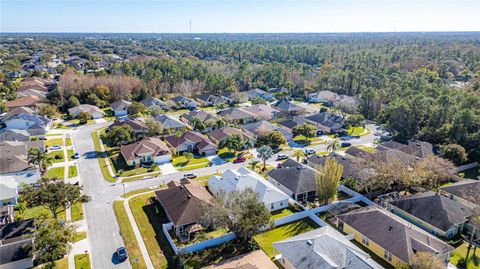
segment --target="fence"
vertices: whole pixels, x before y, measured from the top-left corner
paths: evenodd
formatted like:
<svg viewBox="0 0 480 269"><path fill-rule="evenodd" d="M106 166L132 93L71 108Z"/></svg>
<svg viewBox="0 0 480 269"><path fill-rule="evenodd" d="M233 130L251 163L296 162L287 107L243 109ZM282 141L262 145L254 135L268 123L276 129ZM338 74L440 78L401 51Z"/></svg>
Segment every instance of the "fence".
<svg viewBox="0 0 480 269"><path fill-rule="evenodd" d="M457 173L477 167L479 165L478 162L475 162L467 164L457 167L455 170Z"/></svg>

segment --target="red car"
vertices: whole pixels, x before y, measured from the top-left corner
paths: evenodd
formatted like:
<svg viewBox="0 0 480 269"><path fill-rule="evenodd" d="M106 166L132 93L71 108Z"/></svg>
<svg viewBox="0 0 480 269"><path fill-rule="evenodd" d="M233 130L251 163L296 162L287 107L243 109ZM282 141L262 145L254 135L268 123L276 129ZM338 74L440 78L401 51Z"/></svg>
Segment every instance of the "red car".
<svg viewBox="0 0 480 269"><path fill-rule="evenodd" d="M233 163L241 163L246 161L246 158L244 157L239 157L235 159L234 159Z"/></svg>

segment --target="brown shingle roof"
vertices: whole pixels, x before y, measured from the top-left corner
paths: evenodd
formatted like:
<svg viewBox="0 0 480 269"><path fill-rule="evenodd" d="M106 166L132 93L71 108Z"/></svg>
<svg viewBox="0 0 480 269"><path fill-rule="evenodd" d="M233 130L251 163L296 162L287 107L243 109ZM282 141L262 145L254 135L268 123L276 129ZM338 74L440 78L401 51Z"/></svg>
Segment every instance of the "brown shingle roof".
<svg viewBox="0 0 480 269"><path fill-rule="evenodd" d="M212 195L202 186L196 181L187 181L179 186L170 185L169 188L161 190L155 192L157 199L160 203L171 221L173 222L175 226L180 226L199 222L203 214L203 204L208 203L213 199Z"/></svg>
<svg viewBox="0 0 480 269"><path fill-rule="evenodd" d="M26 156L27 152L27 148L26 144L22 142L10 141L6 141L4 142L0 142L0 158L4 158L18 156Z"/></svg>
<svg viewBox="0 0 480 269"><path fill-rule="evenodd" d="M197 132L191 131L184 133L181 137L177 137L174 135L169 136L165 138L168 143L173 147L175 148L177 147L186 141L189 141L195 143L200 143L202 142L208 144L214 145L207 137Z"/></svg>
<svg viewBox="0 0 480 269"><path fill-rule="evenodd" d="M127 160L133 160L137 158L139 154L143 154L150 153L154 156L159 156L168 154L172 154L171 153L167 146L158 138L154 137L149 137L137 142L126 145L122 145L120 149L122 156Z"/></svg>
<svg viewBox="0 0 480 269"><path fill-rule="evenodd" d="M480 180L473 180L465 179L461 181L450 185L449 186L441 187L440 190L447 192L459 197L468 201L476 204L480 206Z"/></svg>
<svg viewBox="0 0 480 269"><path fill-rule="evenodd" d="M37 104L41 102L41 98L36 96L28 96L24 97L18 98L12 101L5 102L5 106L11 108L19 107L24 106L32 106Z"/></svg>
<svg viewBox="0 0 480 269"><path fill-rule="evenodd" d="M0 174L4 174L29 170L34 169L35 169L35 166L28 163L26 159L26 156L11 156L13 157L0 158Z"/></svg>
<svg viewBox="0 0 480 269"><path fill-rule="evenodd" d="M142 122L136 119L129 119L131 120L120 121L114 122L111 126L110 124L109 129L112 129L113 127L127 125L131 127L132 127L133 130L139 132L148 132L148 127Z"/></svg>

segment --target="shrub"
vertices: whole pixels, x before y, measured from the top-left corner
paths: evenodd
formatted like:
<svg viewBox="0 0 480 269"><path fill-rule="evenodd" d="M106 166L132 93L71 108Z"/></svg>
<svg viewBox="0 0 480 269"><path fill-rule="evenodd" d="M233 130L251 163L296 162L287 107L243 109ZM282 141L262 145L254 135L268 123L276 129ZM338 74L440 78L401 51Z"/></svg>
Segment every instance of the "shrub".
<svg viewBox="0 0 480 269"><path fill-rule="evenodd" d="M57 160L63 159L63 158L61 154L57 154L53 157Z"/></svg>

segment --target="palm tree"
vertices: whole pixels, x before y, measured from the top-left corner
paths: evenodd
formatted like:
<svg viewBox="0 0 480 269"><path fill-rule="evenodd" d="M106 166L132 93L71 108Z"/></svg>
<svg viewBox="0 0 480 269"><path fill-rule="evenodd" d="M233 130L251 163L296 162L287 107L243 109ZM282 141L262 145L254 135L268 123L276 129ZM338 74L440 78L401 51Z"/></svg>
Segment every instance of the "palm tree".
<svg viewBox="0 0 480 269"><path fill-rule="evenodd" d="M334 140L332 140L327 146L327 151L332 152L334 152L340 148L340 145L338 141Z"/></svg>
<svg viewBox="0 0 480 269"><path fill-rule="evenodd" d="M206 127L205 123L201 121L198 117L194 117L191 122L191 123L193 130L202 132L203 131L207 128Z"/></svg>
<svg viewBox="0 0 480 269"><path fill-rule="evenodd" d="M305 152L300 149L296 149L298 150L295 150L293 155L296 157L297 161L298 163L300 159L300 158L305 156Z"/></svg>
<svg viewBox="0 0 480 269"><path fill-rule="evenodd" d="M29 163L38 164L39 168L39 170L43 173L44 171L47 167L52 165L53 159L54 158L50 157L44 152L38 148L32 148L28 149L28 157Z"/></svg>
<svg viewBox="0 0 480 269"><path fill-rule="evenodd" d="M263 169L261 170L265 171L266 167L266 160L272 157L274 153L271 147L266 145L264 145L257 149L258 155L258 157L262 159L263 161Z"/></svg>
<svg viewBox="0 0 480 269"><path fill-rule="evenodd" d="M252 170L255 170L256 166L261 162L255 159L252 159L249 163L249 164L252 168Z"/></svg>

